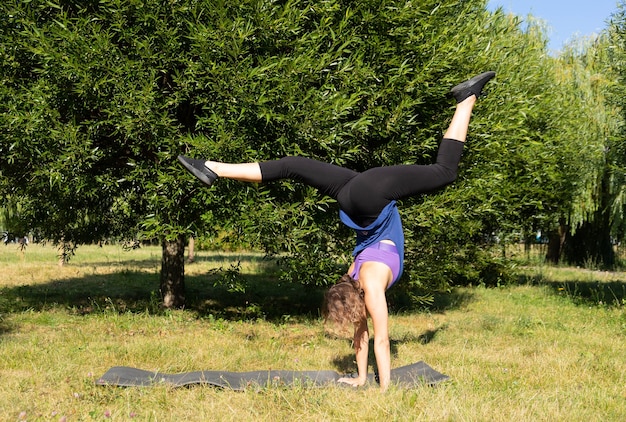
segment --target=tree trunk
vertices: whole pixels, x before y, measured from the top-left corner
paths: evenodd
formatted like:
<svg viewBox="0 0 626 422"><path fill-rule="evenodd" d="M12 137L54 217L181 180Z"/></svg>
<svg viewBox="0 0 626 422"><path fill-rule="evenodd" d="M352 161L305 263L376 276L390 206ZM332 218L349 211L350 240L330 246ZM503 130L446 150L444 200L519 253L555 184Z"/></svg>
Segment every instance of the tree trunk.
<svg viewBox="0 0 626 422"><path fill-rule="evenodd" d="M187 261L190 263L193 263L195 259L195 238L191 235L189 239L188 250L188 257Z"/></svg>
<svg viewBox="0 0 626 422"><path fill-rule="evenodd" d="M566 251L568 262L576 265L588 267L595 267L605 269L613 269L615 265L615 253L611 239L611 222L610 213L612 198L610 190L611 183L609 171L605 171L601 182L600 193L598 208L592 215L590 219L584 222L580 228L568 240Z"/></svg>
<svg viewBox="0 0 626 422"><path fill-rule="evenodd" d="M574 235L568 238L567 255L567 259L569 263L588 268L592 268L613 269L615 262L615 254L612 246L610 234L610 227L600 216L596 216L600 220L596 219L589 222L585 222L576 232Z"/></svg>
<svg viewBox="0 0 626 422"><path fill-rule="evenodd" d="M558 228L549 232L548 237L548 245L547 249L546 258L547 262L554 264L558 264L561 259L563 253L563 249L567 234L569 229L565 223L565 219L560 219Z"/></svg>
<svg viewBox="0 0 626 422"><path fill-rule="evenodd" d="M183 308L185 301L184 264L185 238L181 235L175 240L162 240L162 262L160 288L164 307L169 309L176 308Z"/></svg>

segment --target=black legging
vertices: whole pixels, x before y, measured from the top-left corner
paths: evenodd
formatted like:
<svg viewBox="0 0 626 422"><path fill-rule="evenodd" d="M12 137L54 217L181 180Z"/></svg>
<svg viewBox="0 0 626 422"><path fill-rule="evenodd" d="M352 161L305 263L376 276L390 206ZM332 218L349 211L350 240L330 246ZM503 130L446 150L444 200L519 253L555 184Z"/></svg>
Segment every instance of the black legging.
<svg viewBox="0 0 626 422"><path fill-rule="evenodd" d="M302 182L337 200L341 209L359 225L366 226L373 222L385 206L392 200L397 200L421 193L432 191L452 183L457 178L457 171L464 144L463 142L444 138L440 144L435 165L399 165L371 168L361 173L335 165L303 157L285 157L278 160L259 163L263 182L267 182L282 179L294 179Z"/></svg>

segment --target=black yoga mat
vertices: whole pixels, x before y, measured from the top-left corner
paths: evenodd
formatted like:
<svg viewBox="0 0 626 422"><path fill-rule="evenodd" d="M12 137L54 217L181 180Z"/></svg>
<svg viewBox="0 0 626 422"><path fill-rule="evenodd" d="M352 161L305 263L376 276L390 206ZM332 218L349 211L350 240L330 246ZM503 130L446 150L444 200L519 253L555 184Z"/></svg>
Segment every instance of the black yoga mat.
<svg viewBox="0 0 626 422"><path fill-rule="evenodd" d="M245 372L207 371L199 371L175 374L168 374L152 371L148 371L129 367L117 366L110 369L96 381L96 385L128 387L145 387L162 384L179 387L197 384L203 384L240 391L252 386L292 386L297 385L315 387L321 387L336 383L338 379L347 375L341 375L334 371L304 371L272 370ZM424 362L420 361L416 363L391 370L391 383L408 388L424 385L434 385L450 378L434 370ZM372 373L367 381L374 383L375 379Z"/></svg>

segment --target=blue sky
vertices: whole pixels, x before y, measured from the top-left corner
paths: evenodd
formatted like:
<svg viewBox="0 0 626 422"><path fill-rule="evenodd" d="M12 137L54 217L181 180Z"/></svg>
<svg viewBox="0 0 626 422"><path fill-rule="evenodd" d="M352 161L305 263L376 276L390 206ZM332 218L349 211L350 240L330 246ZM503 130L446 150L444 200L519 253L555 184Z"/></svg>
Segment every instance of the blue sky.
<svg viewBox="0 0 626 422"><path fill-rule="evenodd" d="M611 14L617 11L618 0L488 0L489 11L501 6L505 12L509 12L520 16L524 18L530 14L545 21L549 28L548 36L550 40L549 45L549 50L559 50L564 43L576 36L584 36L596 34L607 27L606 23Z"/></svg>

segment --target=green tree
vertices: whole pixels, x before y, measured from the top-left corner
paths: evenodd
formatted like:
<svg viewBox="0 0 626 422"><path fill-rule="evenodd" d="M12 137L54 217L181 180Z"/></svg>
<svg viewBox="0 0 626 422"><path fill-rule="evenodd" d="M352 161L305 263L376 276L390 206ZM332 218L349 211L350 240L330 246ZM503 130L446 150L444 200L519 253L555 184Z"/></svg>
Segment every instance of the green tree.
<svg viewBox="0 0 626 422"><path fill-rule="evenodd" d="M566 139L574 105L559 100L574 89L553 74L558 63L546 54L546 39L540 25L523 25L520 18L486 10L484 0L433 0L287 1L247 0L146 1L104 0L97 2L12 0L2 3L0 70L0 192L18 201L23 225L67 247L107 237L159 238L163 246L161 286L165 306L181 306L184 301L184 245L187 236L224 231L272 254L286 253L282 278L321 285L334 281L352 245L352 234L338 223L336 203L299 184L287 182L258 186L223 180L211 189L204 189L178 166L175 156L182 153L234 162L274 159L286 155L303 155L362 170L372 166L403 163L431 163L452 109L446 92L457 82L489 68L499 75L477 109L459 180L454 187L427 197L404 201L402 209L407 235L406 289L445 287L455 280L497 279L502 276L501 262L490 253L491 239L529 231L565 212L561 206L577 195L574 170L585 153Z"/></svg>
<svg viewBox="0 0 626 422"><path fill-rule="evenodd" d="M188 2L147 1L53 2L15 0L3 3L2 40L2 190L23 200L21 219L44 237L71 246L113 235L159 237L163 244L162 290L166 306L182 305L184 236L218 227L253 236L268 252L287 251L293 253L289 265L304 282L326 283L349 234L337 226L334 205L309 189L289 183L262 189L226 183L208 193L189 180L175 163L175 155L188 149L197 155L236 161L269 159L288 154L306 155L361 169L376 165L409 161L429 162L448 112L444 94L451 85L481 69L486 61L475 60L470 41L464 41L469 30L457 15L478 16L485 11L483 1L423 1L418 4L391 1L327 2L208 1Z"/></svg>
<svg viewBox="0 0 626 422"><path fill-rule="evenodd" d="M559 226L562 216L569 216L582 195L581 185L586 186L593 177L580 172L580 168L594 168L602 153L596 138L579 137L577 132L580 115L579 105L584 99L570 102L570 97L578 97L577 87L561 68L561 62L548 54L546 32L541 23L530 18L526 21L519 17L498 11L476 18L477 26L472 32L477 41L470 47L476 51L488 52L489 60L497 64L498 74L496 92L481 101L471 126L468 152L463 160L461 176L454 188L422 201L408 218L414 225L411 237L419 239L414 245L418 270L412 275L418 283L426 285L435 277L444 288L450 281L496 283L507 279L505 246L510 242L530 239L539 230L550 232ZM501 254L493 255L494 245L501 249Z"/></svg>
<svg viewBox="0 0 626 422"><path fill-rule="evenodd" d="M625 211L624 194L626 159L626 151L624 147L625 95L626 68L624 62L626 54L626 5L623 1L618 4L616 12L611 16L607 30L597 39L583 44L583 48L573 48L566 57L569 61L577 64L582 82L580 90L583 101L581 105L586 115L585 123L593 129L585 134L595 137L602 149L601 160L592 173L595 179L589 190L587 205L580 212L579 224L573 228L566 250L566 260L581 265L590 264L612 269L615 264L614 242L624 240L624 215Z"/></svg>
<svg viewBox="0 0 626 422"><path fill-rule="evenodd" d="M134 6L131 2L64 3L10 1L3 3L0 30L2 41L2 103L1 190L21 203L20 218L25 226L37 231L39 237L58 242L64 252L71 252L78 244L116 236L159 236L163 245L163 269L161 275L161 289L166 307L183 305L184 280L183 263L184 239L201 213L193 189L177 177L172 157L184 144L183 135L194 128L188 120L188 100L175 94L176 78L184 68L185 25L199 11L166 1Z"/></svg>
<svg viewBox="0 0 626 422"><path fill-rule="evenodd" d="M619 145L620 132L623 121L616 106L610 99L610 93L617 82L610 63L610 53L612 49L607 36L604 34L596 39L584 39L565 50L560 58L561 69L568 73L568 78L573 88L566 99L575 105L578 111L574 118L571 133L574 147L579 146L584 152L584 158L573 171L579 171L578 177L570 179L577 185L579 194L568 211L567 220L563 215L563 221L567 221L568 229L561 232L567 232L563 258L567 262L579 265L589 265L612 269L615 264L613 242L615 234L615 199L620 195L623 180L619 175L623 170L623 154Z"/></svg>

